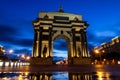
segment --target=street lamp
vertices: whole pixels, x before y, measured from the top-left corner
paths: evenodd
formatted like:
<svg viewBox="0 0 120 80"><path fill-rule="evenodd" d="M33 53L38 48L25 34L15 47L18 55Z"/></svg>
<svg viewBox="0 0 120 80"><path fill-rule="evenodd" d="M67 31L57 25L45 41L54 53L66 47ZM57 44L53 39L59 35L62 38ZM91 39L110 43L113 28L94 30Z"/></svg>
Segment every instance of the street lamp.
<svg viewBox="0 0 120 80"><path fill-rule="evenodd" d="M23 53L21 57L24 58L25 58L25 55Z"/></svg>
<svg viewBox="0 0 120 80"><path fill-rule="evenodd" d="M23 54L22 53L21 58L24 62L25 58L25 55Z"/></svg>
<svg viewBox="0 0 120 80"><path fill-rule="evenodd" d="M22 53L21 57L23 60L28 61L30 60L30 56L27 56L23 54Z"/></svg>
<svg viewBox="0 0 120 80"><path fill-rule="evenodd" d="M100 64L101 62L101 54L99 50L97 49L96 49L93 51L97 54L99 54L100 58Z"/></svg>
<svg viewBox="0 0 120 80"><path fill-rule="evenodd" d="M7 57L8 61L10 57L13 52L14 52L13 49L8 49L10 50L2 50L5 52L5 56Z"/></svg>
<svg viewBox="0 0 120 80"><path fill-rule="evenodd" d="M96 48L94 52L97 54L99 54L99 50L97 49Z"/></svg>
<svg viewBox="0 0 120 80"><path fill-rule="evenodd" d="M30 56L28 56L27 55L26 60L30 60Z"/></svg>

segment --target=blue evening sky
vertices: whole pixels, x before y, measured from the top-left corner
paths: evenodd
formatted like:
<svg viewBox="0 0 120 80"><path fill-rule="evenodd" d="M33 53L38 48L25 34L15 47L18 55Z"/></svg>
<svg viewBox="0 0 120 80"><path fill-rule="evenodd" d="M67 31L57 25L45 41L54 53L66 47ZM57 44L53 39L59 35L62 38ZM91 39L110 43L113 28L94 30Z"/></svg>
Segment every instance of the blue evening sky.
<svg viewBox="0 0 120 80"><path fill-rule="evenodd" d="M32 52L33 34L34 33L33 30L32 21L34 21L38 16L38 12L45 11L50 12L54 11L58 11L60 5L64 6L63 7L63 10L68 13L73 13L83 15L83 20L88 22L90 25L87 30L87 35L88 45L89 49L91 49L95 46L102 44L104 42L110 41L110 40L116 36L120 36L120 0L0 0L0 45L4 46L5 50L14 49L14 54L25 54L23 53L31 54ZM63 44L67 44L62 40L58 40L54 42L54 50L54 54L56 55L59 55L55 53L67 53L65 45L61 45ZM59 48L56 46L60 46Z"/></svg>

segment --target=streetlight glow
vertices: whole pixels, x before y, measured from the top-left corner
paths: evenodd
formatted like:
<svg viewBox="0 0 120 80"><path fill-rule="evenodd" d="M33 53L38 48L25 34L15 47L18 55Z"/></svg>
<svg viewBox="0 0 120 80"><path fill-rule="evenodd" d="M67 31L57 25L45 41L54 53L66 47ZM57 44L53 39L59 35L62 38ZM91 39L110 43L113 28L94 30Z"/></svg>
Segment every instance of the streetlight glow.
<svg viewBox="0 0 120 80"><path fill-rule="evenodd" d="M25 55L23 53L21 57L24 58L25 58Z"/></svg>
<svg viewBox="0 0 120 80"><path fill-rule="evenodd" d="M12 48L10 51L9 49L9 53L13 53L13 52Z"/></svg>
<svg viewBox="0 0 120 80"><path fill-rule="evenodd" d="M29 60L31 58L28 56L27 55L26 60Z"/></svg>
<svg viewBox="0 0 120 80"><path fill-rule="evenodd" d="M94 52L99 55L100 59L100 64L101 62L101 54L100 50L96 49L95 48Z"/></svg>
<svg viewBox="0 0 120 80"><path fill-rule="evenodd" d="M96 49L95 52L96 53L98 54L99 52L100 51Z"/></svg>

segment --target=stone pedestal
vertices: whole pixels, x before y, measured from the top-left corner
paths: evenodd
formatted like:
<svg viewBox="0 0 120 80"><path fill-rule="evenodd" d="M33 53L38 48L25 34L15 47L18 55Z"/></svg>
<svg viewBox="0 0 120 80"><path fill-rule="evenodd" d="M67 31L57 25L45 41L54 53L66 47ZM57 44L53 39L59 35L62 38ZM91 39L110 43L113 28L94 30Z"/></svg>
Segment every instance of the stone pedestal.
<svg viewBox="0 0 120 80"><path fill-rule="evenodd" d="M32 65L52 65L53 63L52 62L52 58L31 58L30 63Z"/></svg>
<svg viewBox="0 0 120 80"><path fill-rule="evenodd" d="M72 58L73 62L73 65L82 65L91 64L91 58L85 57L76 58L78 57L74 58Z"/></svg>

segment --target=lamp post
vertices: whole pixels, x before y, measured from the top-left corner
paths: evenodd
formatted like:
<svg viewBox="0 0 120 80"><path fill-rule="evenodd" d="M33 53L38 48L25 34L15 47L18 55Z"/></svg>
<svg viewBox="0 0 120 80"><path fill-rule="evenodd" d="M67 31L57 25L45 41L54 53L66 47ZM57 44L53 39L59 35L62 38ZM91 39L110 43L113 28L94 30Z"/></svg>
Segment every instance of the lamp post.
<svg viewBox="0 0 120 80"><path fill-rule="evenodd" d="M23 60L28 61L30 60L30 56L27 56L23 54L22 53L21 57Z"/></svg>
<svg viewBox="0 0 120 80"><path fill-rule="evenodd" d="M25 58L25 55L23 54L22 53L21 58L24 62Z"/></svg>
<svg viewBox="0 0 120 80"><path fill-rule="evenodd" d="M94 52L99 55L100 59L100 64L101 62L101 54L99 50L97 49L96 48Z"/></svg>
<svg viewBox="0 0 120 80"><path fill-rule="evenodd" d="M5 54L9 60L8 56L9 58L14 51L15 50L11 49L9 50L4 50Z"/></svg>

